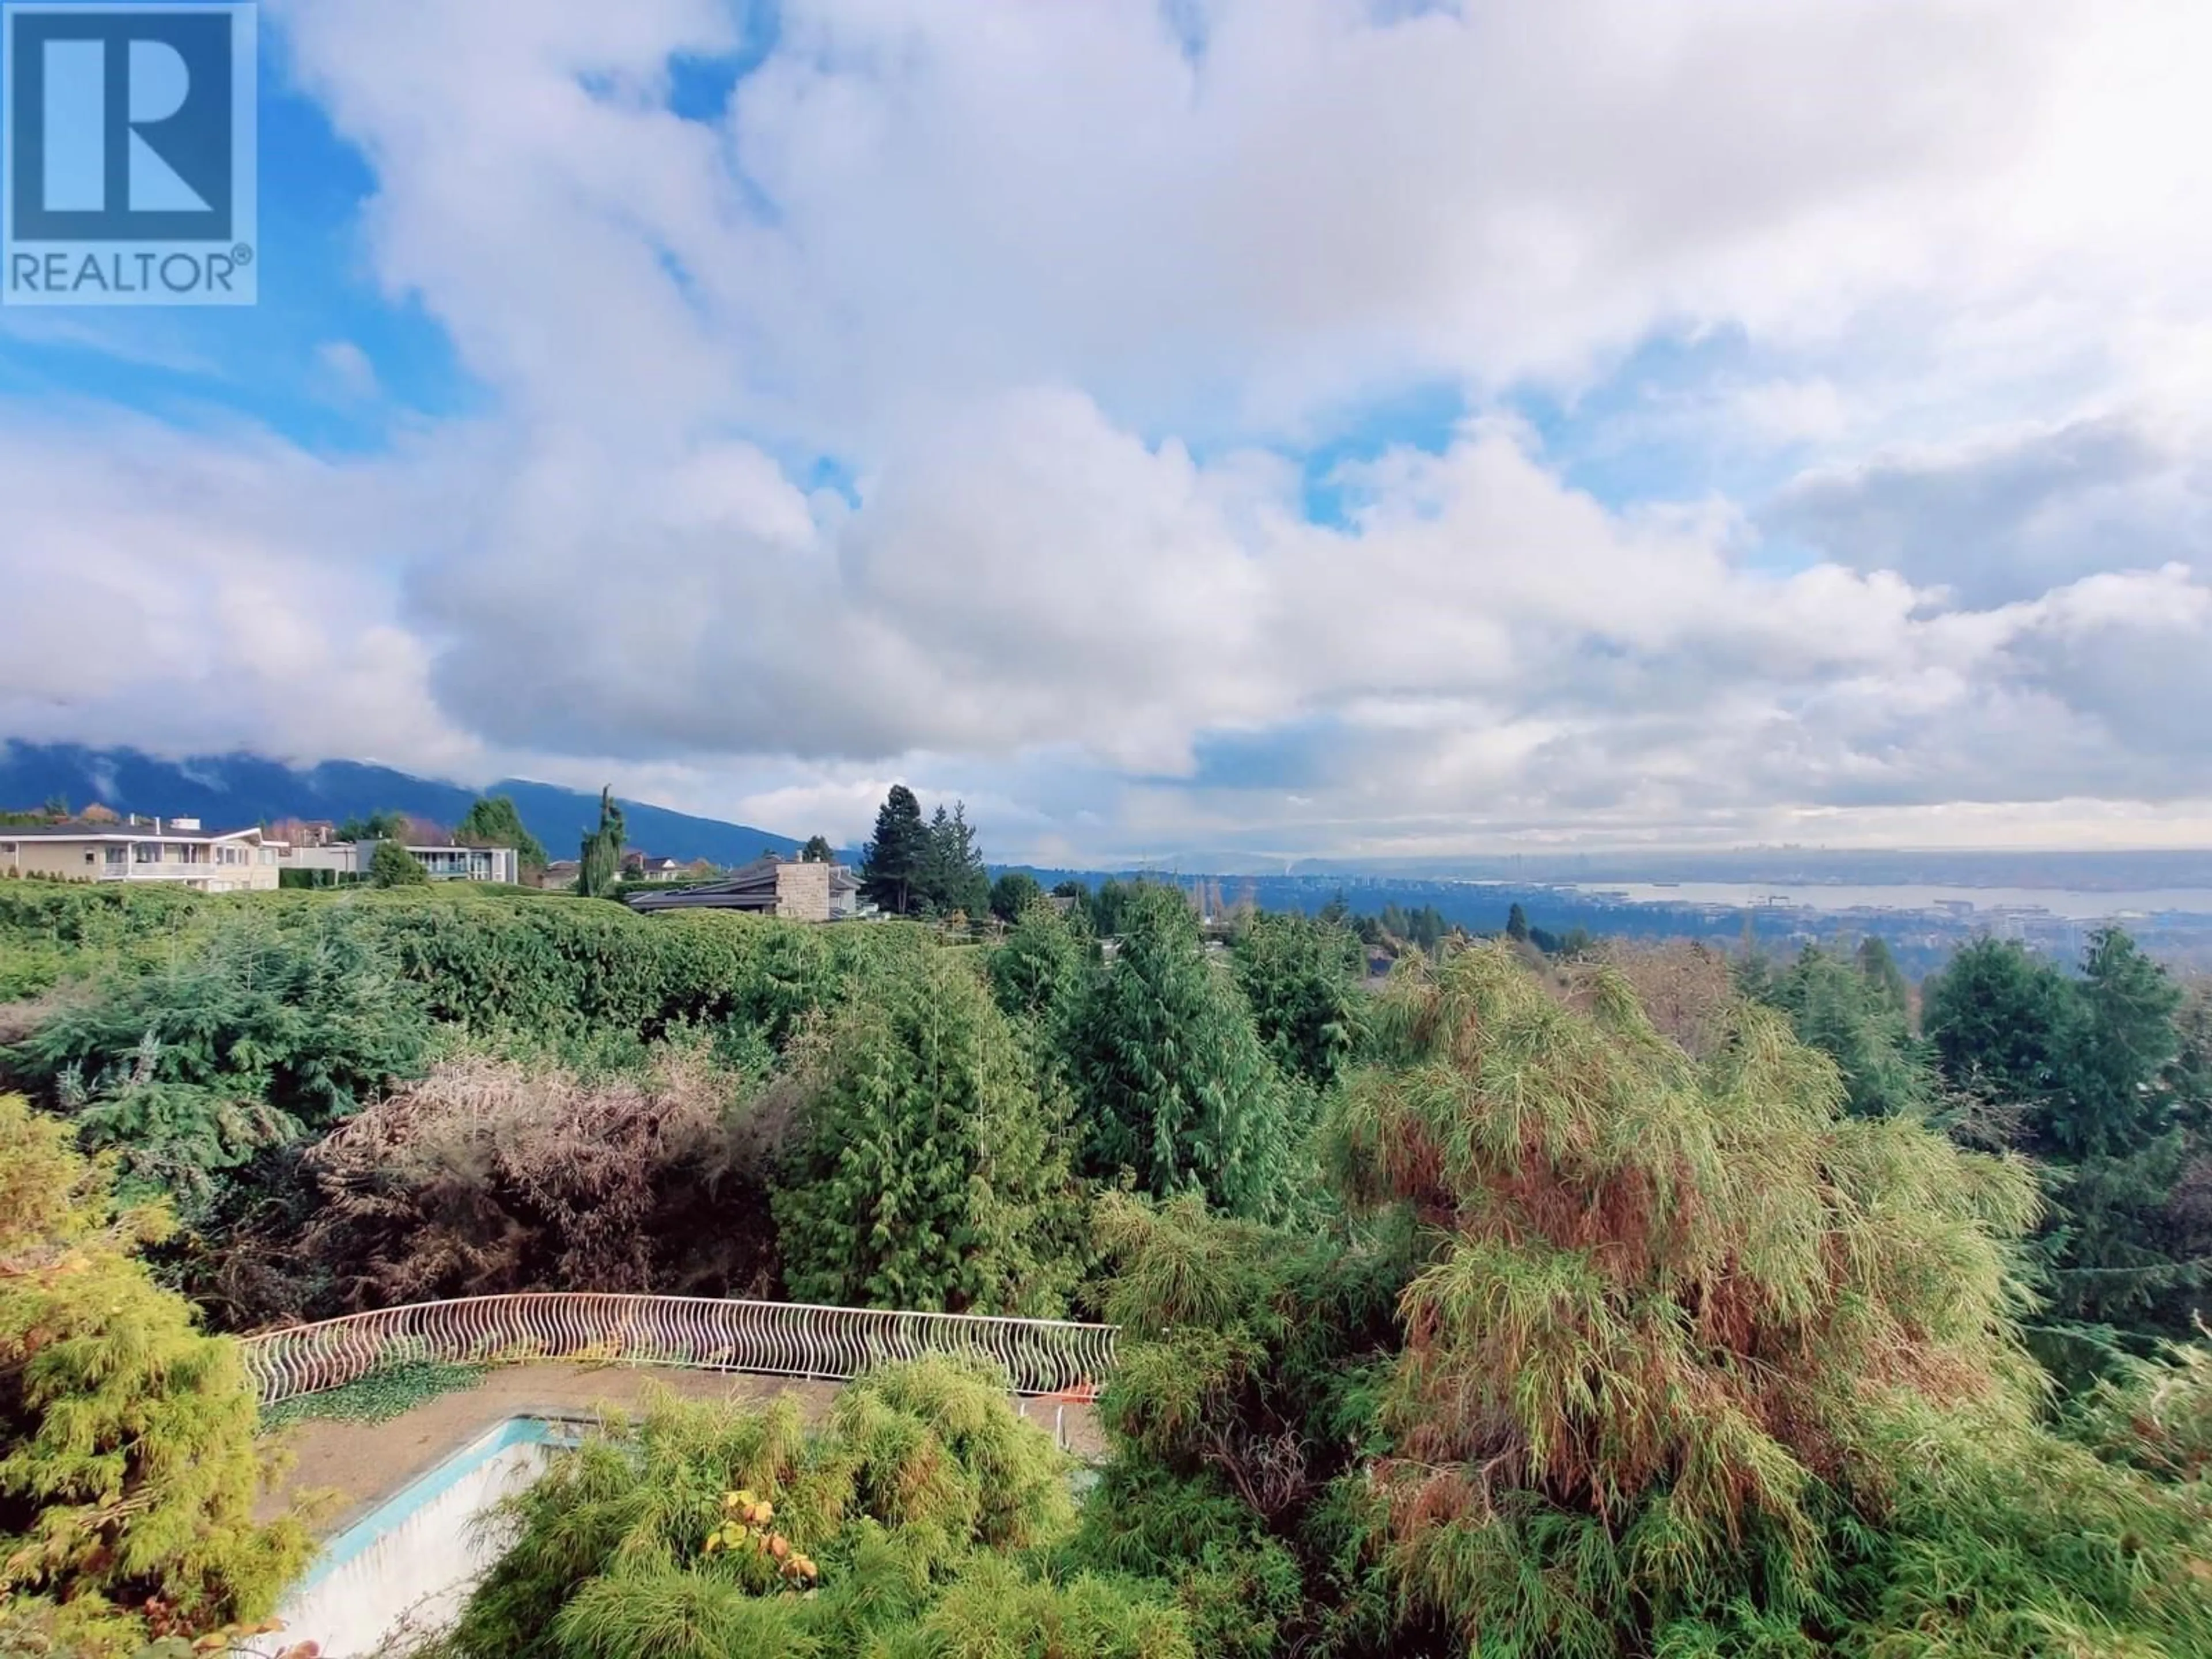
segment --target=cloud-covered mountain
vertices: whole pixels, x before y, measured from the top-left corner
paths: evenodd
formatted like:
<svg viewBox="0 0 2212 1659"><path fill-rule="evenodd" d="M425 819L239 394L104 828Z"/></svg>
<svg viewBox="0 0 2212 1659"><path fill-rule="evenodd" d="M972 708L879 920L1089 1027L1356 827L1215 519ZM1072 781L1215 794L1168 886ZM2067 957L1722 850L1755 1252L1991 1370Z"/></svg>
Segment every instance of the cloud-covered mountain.
<svg viewBox="0 0 2212 1659"><path fill-rule="evenodd" d="M526 825L555 858L574 858L581 834L598 821L598 799L594 794L525 780L507 780L478 790L358 762L330 762L300 769L243 752L169 762L129 749L94 750L75 744L37 744L11 740L0 749L0 810L29 809L58 797L78 811L93 802L143 815L198 817L211 827L233 827L290 817L339 820L386 809L401 811L451 826L481 793L510 795ZM653 855L734 865L767 850L793 854L800 843L775 832L623 800L629 845Z"/></svg>

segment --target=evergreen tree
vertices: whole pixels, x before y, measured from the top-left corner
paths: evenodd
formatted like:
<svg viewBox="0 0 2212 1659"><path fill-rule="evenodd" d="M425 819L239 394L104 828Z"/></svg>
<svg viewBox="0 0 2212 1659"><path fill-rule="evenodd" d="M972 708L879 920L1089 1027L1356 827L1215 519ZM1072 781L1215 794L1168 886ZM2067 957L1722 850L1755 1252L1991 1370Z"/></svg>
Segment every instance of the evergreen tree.
<svg viewBox="0 0 2212 1659"><path fill-rule="evenodd" d="M1086 915L1079 909L1064 920L1047 906L1034 903L1023 911L1001 944L989 954L989 969L994 998L1006 1015L1031 1020L1055 1054L1065 1047L1073 1017L1081 1006L1097 955Z"/></svg>
<svg viewBox="0 0 2212 1659"><path fill-rule="evenodd" d="M348 842L356 842L390 840L404 840L408 832L408 816L396 810L380 810L369 813L366 817L350 817L339 825L335 834L337 841Z"/></svg>
<svg viewBox="0 0 2212 1659"><path fill-rule="evenodd" d="M836 858L835 850L825 836L817 834L809 837L801 850L799 856L802 862L817 863L835 863Z"/></svg>
<svg viewBox="0 0 2212 1659"><path fill-rule="evenodd" d="M1121 927L1123 914L1135 895L1147 885L1141 880L1127 884L1109 876L1100 885L1090 900L1094 932L1102 939L1117 938Z"/></svg>
<svg viewBox="0 0 2212 1659"><path fill-rule="evenodd" d="M431 1034L421 988L401 978L392 952L374 940L368 917L352 909L319 908L284 921L249 911L194 955L158 971L106 979L43 1022L10 1056L15 1073L52 1091L55 1103L73 1117L88 1149L114 1148L129 1188L167 1194L196 1224L228 1182L258 1154L324 1129L424 1063Z"/></svg>
<svg viewBox="0 0 2212 1659"><path fill-rule="evenodd" d="M993 915L1009 925L1017 921L1030 907L1042 899L1042 889L1035 878L1024 872L1005 872L992 883L989 894L989 908Z"/></svg>
<svg viewBox="0 0 2212 1659"><path fill-rule="evenodd" d="M1923 988L1923 1027L1936 1052L1943 1077L1954 1089L2039 1115L2057 1088L2075 1011L2069 987L2056 969L2015 941L1982 939L1963 946Z"/></svg>
<svg viewBox="0 0 2212 1659"><path fill-rule="evenodd" d="M511 796L480 797L462 817L454 831L455 843L461 846L510 848L518 854L518 865L524 870L542 870L549 861L545 849L524 825Z"/></svg>
<svg viewBox="0 0 2212 1659"><path fill-rule="evenodd" d="M1297 1203L1295 1148L1300 1134L1290 1091L1259 1039L1242 995L1206 958L1194 917L1179 891L1142 884L1133 890L1122 910L1119 947L1109 969L1093 983L1079 1020L1073 1062L1083 1111L1085 1170L1105 1180L1130 1170L1139 1189L1161 1196L1195 1191L1228 1214L1267 1218L1288 1213Z"/></svg>
<svg viewBox="0 0 2212 1659"><path fill-rule="evenodd" d="M1786 1012L1799 1041L1824 1053L1836 1062L1844 1085L1846 1109L1856 1116L1881 1116L1927 1111L1936 1101L1936 1080L1883 981L1864 970L1863 959L1850 963L1809 945L1789 969L1766 981L1762 1000Z"/></svg>
<svg viewBox="0 0 2212 1659"><path fill-rule="evenodd" d="M603 789L598 827L585 836L581 842L577 891L586 897L610 896L621 875L625 830L623 816L609 787Z"/></svg>
<svg viewBox="0 0 2212 1659"><path fill-rule="evenodd" d="M161 1211L117 1212L104 1169L73 1152L66 1126L33 1115L20 1097L0 1097L0 1607L18 1598L79 1626L65 1652L108 1651L94 1633L129 1652L130 1619L100 1620L102 1610L155 1607L190 1634L264 1614L309 1555L306 1533L289 1518L263 1527L252 1519L261 1471L255 1398L234 1341L198 1334L189 1304L156 1284L131 1250L165 1236L169 1224Z"/></svg>
<svg viewBox="0 0 2212 1659"><path fill-rule="evenodd" d="M2122 929L2108 927L2093 933L2084 955L2081 977L2073 988L2079 1012L2058 1068L2058 1088L2043 1127L2044 1139L2063 1156L2120 1155L2138 1149L2171 1127L2170 1098L2161 1084L2180 1047L2175 1018L2183 1003L2182 992Z"/></svg>
<svg viewBox="0 0 2212 1659"><path fill-rule="evenodd" d="M429 878L424 866L413 854L397 842L386 840L376 842L368 873L371 886L382 889L428 884Z"/></svg>
<svg viewBox="0 0 2212 1659"><path fill-rule="evenodd" d="M1069 1248L1077 1218L1066 1148L1060 1143L1066 1107L1039 1098L1035 1073L1013 1032L972 973L954 957L935 951L845 1011L828 1033L820 1076L802 1112L799 1153L774 1203L789 1285L794 1299L836 1304L1050 1316L1062 1312L1077 1260Z"/></svg>
<svg viewBox="0 0 2212 1659"><path fill-rule="evenodd" d="M1860 972L1874 984L1884 1003L1899 1018L1909 1019L1911 1011L1911 990L1905 977L1885 941L1871 933L1860 941L1856 957Z"/></svg>
<svg viewBox="0 0 2212 1659"><path fill-rule="evenodd" d="M2175 1019L2183 1002L2179 989L2118 928L2094 933L2076 981L2014 945L1980 941L1961 949L1926 992L1927 1024L1953 1085L2012 1109L2019 1144L2046 1162L2050 1207L2034 1243L2045 1312L2030 1331L2039 1357L2069 1387L2085 1382L2125 1352L2147 1352L2158 1336L2186 1334L2203 1309L2203 1287L2211 1267L2173 1221L2171 1197L2191 1163L2191 1146L2171 1087L2184 1045Z"/></svg>
<svg viewBox="0 0 2212 1659"><path fill-rule="evenodd" d="M985 914L990 903L990 880L975 832L964 817L964 803L956 803L951 811L940 805L931 820L915 885L927 911L943 917L958 913L973 920Z"/></svg>
<svg viewBox="0 0 2212 1659"><path fill-rule="evenodd" d="M1660 1035L1612 969L1581 970L1568 1006L1504 944L1463 951L1439 971L1401 974L1377 1000L1374 1056L1338 1090L1328 1131L1349 1212L1324 1240L1113 1199L1101 1235L1117 1270L1105 1302L1122 1342L1103 1412L1116 1451L1084 1516L1085 1562L1166 1575L1212 1629L1257 1632L1251 1650L1415 1659L1496 1653L1575 1659L1882 1659L2212 1652L2202 1467L2203 1364L2163 1366L2101 1419L2112 1462L2052 1430L2038 1376L2014 1338L2011 1245L2035 1209L2033 1175L2018 1162L1964 1152L1911 1118L1852 1119L1837 1111L1834 1075L1767 1011L1732 1006L1716 1053L1700 1062Z"/></svg>
<svg viewBox="0 0 2212 1659"><path fill-rule="evenodd" d="M1507 938L1516 942L1525 942L1530 938L1530 927L1524 908L1518 902L1510 904L1504 932Z"/></svg>
<svg viewBox="0 0 2212 1659"><path fill-rule="evenodd" d="M1250 1006L1257 1030L1279 1067L1320 1090L1333 1083L1354 1048L1365 958L1355 935L1346 928L1297 915L1257 913L1247 917L1237 931L1231 952L1238 984Z"/></svg>
<svg viewBox="0 0 2212 1659"><path fill-rule="evenodd" d="M902 784L892 786L878 811L874 834L864 851L860 884L861 895L889 915L913 914L919 897L916 883L931 846L929 826L924 822L919 802L910 789Z"/></svg>

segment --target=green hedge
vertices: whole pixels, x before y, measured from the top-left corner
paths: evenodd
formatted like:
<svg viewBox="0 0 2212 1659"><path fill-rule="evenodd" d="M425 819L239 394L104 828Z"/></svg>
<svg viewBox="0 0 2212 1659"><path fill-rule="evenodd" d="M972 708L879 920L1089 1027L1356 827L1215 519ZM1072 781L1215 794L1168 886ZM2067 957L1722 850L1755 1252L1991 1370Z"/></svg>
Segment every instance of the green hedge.
<svg viewBox="0 0 2212 1659"><path fill-rule="evenodd" d="M70 887L24 883L0 888L0 988L19 979L15 994L31 994L59 978L161 965L195 953L230 926L270 917L310 943L307 919L339 906L386 951L402 977L422 988L427 1012L437 1021L478 1030L516 1030L550 1036L620 1028L653 1039L675 1028L744 1024L780 1047L805 1013L837 1000L858 981L919 956L928 945L922 929L903 924L836 928L716 911L641 916L605 902L514 888L485 889L454 884L410 890L352 890L216 896L149 886Z"/></svg>

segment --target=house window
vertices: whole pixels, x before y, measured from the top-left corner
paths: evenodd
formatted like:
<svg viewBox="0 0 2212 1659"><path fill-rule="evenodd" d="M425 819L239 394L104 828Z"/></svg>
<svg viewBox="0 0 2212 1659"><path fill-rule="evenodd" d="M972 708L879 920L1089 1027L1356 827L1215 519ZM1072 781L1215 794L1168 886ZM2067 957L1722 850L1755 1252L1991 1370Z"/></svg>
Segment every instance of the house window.
<svg viewBox="0 0 2212 1659"><path fill-rule="evenodd" d="M152 863L160 861L161 849L158 845L148 843L136 843L132 848L133 860L137 863Z"/></svg>
<svg viewBox="0 0 2212 1659"><path fill-rule="evenodd" d="M88 864L96 863L96 852L92 849L88 849L84 854L84 861Z"/></svg>

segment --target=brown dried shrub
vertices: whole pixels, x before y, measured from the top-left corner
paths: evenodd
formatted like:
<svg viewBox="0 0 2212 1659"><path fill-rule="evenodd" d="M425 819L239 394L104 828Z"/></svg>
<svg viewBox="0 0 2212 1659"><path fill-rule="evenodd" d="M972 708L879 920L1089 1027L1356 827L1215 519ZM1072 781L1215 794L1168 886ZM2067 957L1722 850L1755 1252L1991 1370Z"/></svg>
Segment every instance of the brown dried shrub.
<svg viewBox="0 0 2212 1659"><path fill-rule="evenodd" d="M349 1308L539 1288L737 1295L772 1293L778 1279L765 1182L790 1111L781 1089L740 1102L733 1078L694 1052L665 1054L647 1074L593 1078L476 1056L449 1061L360 1114L310 1152L307 1163L323 1200L299 1240L301 1255L331 1276L334 1299Z"/></svg>

